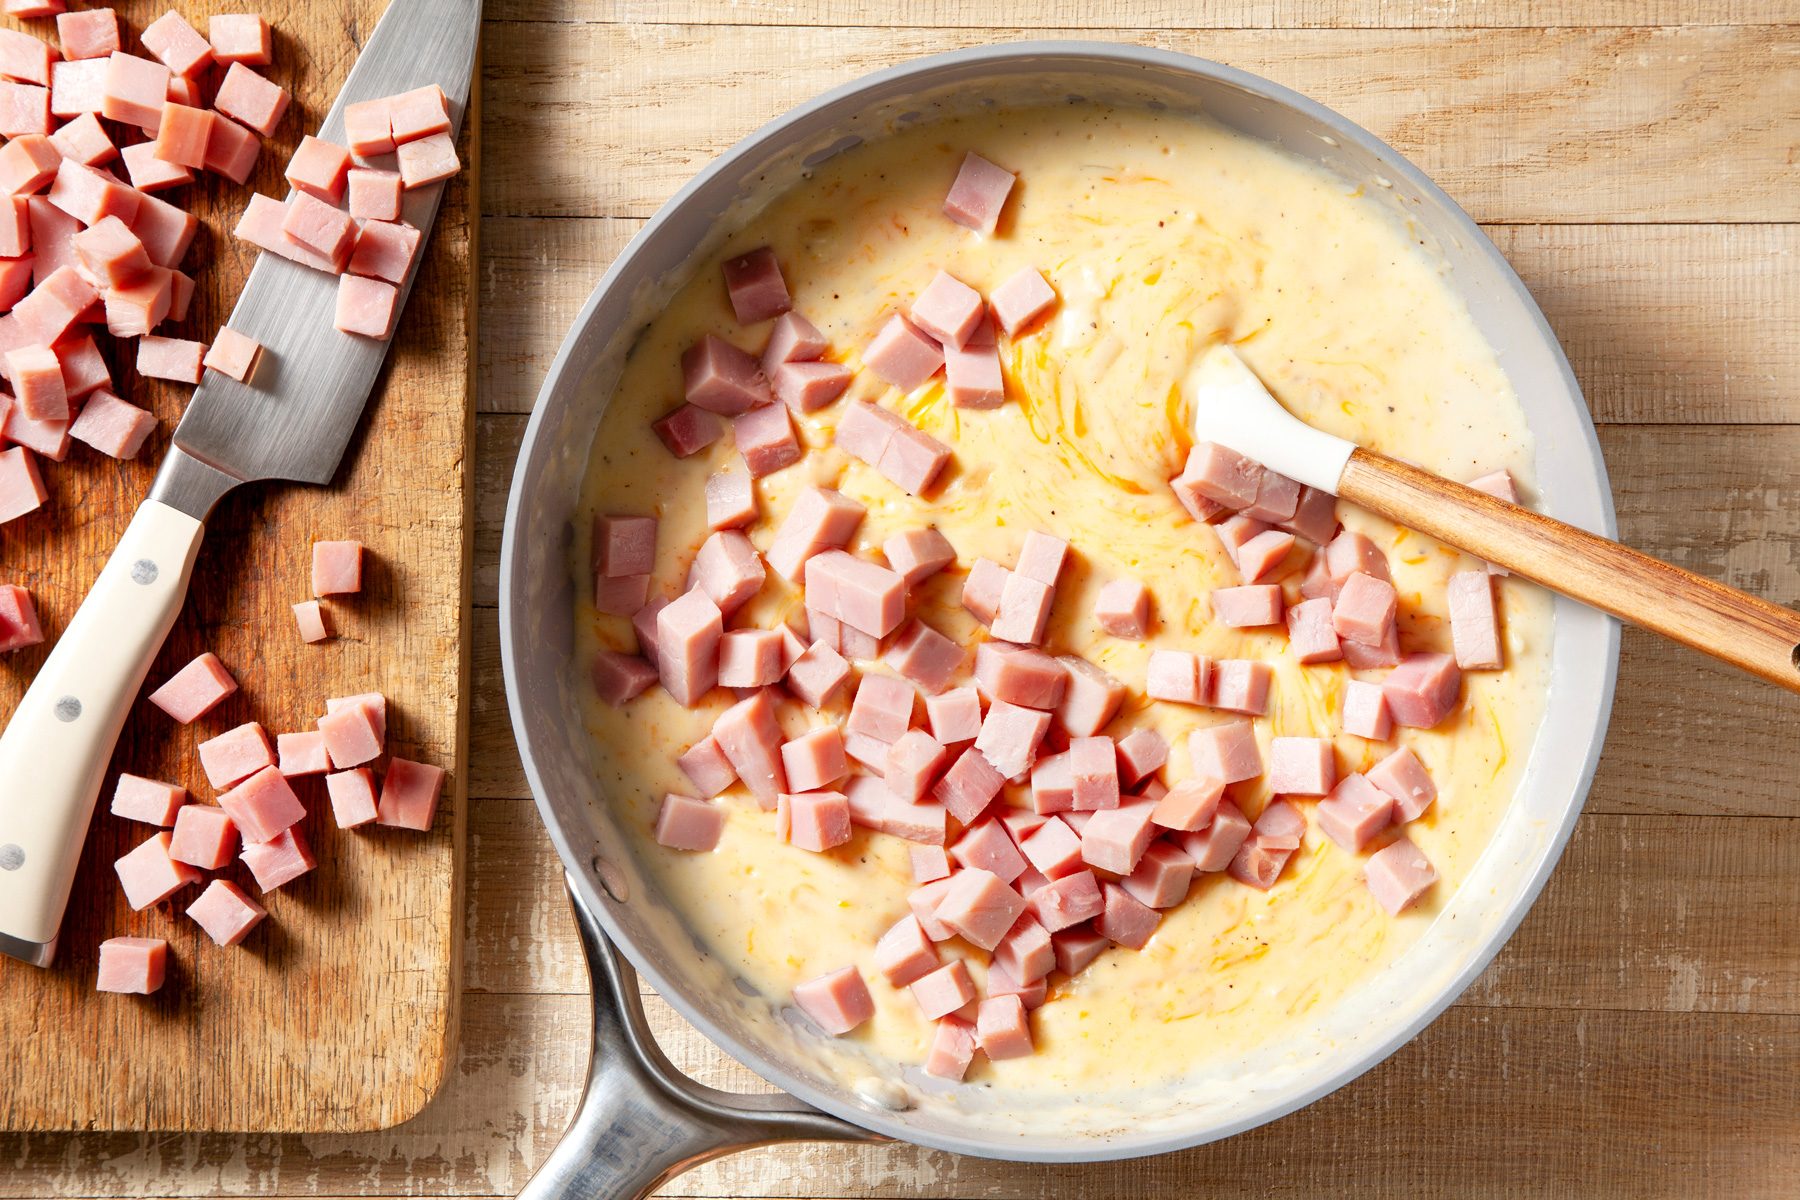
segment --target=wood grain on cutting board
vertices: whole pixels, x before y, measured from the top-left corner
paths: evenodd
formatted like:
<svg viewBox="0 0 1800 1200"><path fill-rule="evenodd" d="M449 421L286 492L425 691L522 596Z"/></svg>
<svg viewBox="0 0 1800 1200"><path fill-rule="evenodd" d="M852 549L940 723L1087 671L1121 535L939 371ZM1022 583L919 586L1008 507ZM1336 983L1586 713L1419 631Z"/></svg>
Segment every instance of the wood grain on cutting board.
<svg viewBox="0 0 1800 1200"><path fill-rule="evenodd" d="M469 403L471 171L448 190L388 365L331 486L255 485L228 496L210 522L185 612L150 674L146 692L205 649L219 654L241 686L218 710L184 728L145 704L128 721L88 839L56 964L48 972L0 960L0 1129L343 1131L388 1127L417 1113L442 1084L457 1025L466 732ZM241 948L216 947L184 913L198 887L139 914L125 906L111 863L154 831L105 811L119 769L187 785L200 801L214 798L194 755L198 742L251 719L275 733L309 729L328 697L366 691L389 697L388 750L451 770L434 828L426 834L390 829L336 830L319 777L295 781L311 813L302 825L319 869L264 899L271 917ZM385 0L258 0L276 31L272 76L296 98L246 186L210 177L172 196L205 220L186 267L199 281L193 312L173 333L207 342L229 313L255 254L229 235L252 190L284 197L283 167L295 143L320 123ZM0 527L0 577L30 587L51 642L66 625L149 485L191 388L136 379L128 341L108 354L120 394L156 411L160 428L137 462L117 463L76 444L65 464L44 464L51 500L38 514ZM336 639L311 646L300 643L290 605L309 597L313 539L357 539L367 546L363 593L325 602ZM118 934L167 937L171 949L170 981L153 997L101 995L93 991L98 942ZM0 713L11 711L49 646L0 659ZM132 51L139 30L169 5L117 3ZM181 2L178 7L202 32L209 12L246 10L245 4ZM215 874L257 890L240 863ZM464 122L462 155L472 163L474 112ZM22 26L47 36L48 21Z"/></svg>

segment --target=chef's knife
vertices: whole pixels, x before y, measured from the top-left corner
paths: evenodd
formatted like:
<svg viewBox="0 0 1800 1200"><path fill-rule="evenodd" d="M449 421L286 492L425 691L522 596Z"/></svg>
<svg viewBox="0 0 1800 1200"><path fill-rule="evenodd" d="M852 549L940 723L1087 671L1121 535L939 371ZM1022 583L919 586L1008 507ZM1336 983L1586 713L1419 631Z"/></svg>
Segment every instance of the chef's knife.
<svg viewBox="0 0 1800 1200"><path fill-rule="evenodd" d="M249 385L209 371L185 411L152 487L88 595L37 674L0 738L0 952L40 966L49 964L103 776L128 711L182 606L208 515L226 492L241 484L273 479L325 485L333 478L388 350L389 341L342 333L333 327L338 278L262 252L227 324L263 345L263 362ZM345 106L437 83L446 93L455 136L467 107L480 23L480 0L393 0L373 30L318 134L343 145ZM429 235L446 184L438 183L405 192L402 218ZM404 305L423 252L399 290Z"/></svg>

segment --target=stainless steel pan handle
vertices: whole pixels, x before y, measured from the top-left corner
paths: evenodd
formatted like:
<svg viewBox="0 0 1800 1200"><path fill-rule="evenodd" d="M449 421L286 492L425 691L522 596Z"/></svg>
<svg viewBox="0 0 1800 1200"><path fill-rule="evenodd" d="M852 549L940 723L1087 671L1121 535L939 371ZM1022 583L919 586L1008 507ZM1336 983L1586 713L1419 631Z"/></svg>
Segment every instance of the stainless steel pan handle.
<svg viewBox="0 0 1800 1200"><path fill-rule="evenodd" d="M648 1029L634 970L616 950L571 883L569 892L593 989L592 1051L585 1091L569 1130L520 1193L521 1200L640 1200L680 1173L707 1161L742 1150L785 1141L879 1141L885 1139L782 1094L743 1096L698 1084L675 1069Z"/></svg>

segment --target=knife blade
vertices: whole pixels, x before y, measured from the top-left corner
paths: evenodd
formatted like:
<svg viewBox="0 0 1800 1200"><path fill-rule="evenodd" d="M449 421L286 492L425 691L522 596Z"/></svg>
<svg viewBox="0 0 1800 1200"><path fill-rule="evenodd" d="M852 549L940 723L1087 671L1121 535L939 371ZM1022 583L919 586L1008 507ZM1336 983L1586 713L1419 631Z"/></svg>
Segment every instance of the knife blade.
<svg viewBox="0 0 1800 1200"><path fill-rule="evenodd" d="M391 341L340 333L334 326L338 279L266 252L259 255L227 324L263 345L263 360L250 385L211 372L192 396L145 501L0 735L0 953L43 967L52 961L81 850L110 757L136 694L183 604L207 517L230 488L262 479L324 484L333 478L377 378ZM317 135L343 144L346 106L436 83L444 89L454 138L467 109L480 26L480 0L393 0L374 29ZM402 216L429 237L447 181L405 192ZM423 257L423 243L397 297L403 306Z"/></svg>

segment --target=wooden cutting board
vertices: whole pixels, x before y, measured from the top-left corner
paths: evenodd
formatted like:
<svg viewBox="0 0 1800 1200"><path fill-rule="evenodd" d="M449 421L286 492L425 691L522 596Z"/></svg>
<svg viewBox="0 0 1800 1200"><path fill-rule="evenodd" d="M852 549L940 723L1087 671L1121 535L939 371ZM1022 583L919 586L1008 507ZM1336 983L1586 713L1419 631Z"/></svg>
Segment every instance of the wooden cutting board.
<svg viewBox="0 0 1800 1200"><path fill-rule="evenodd" d="M474 101L461 136L467 170L450 186L384 375L332 486L256 485L229 496L211 520L185 612L151 671L146 692L203 650L215 651L241 683L238 694L187 728L145 704L136 708L115 756L82 861L56 964L47 971L0 959L0 1129L344 1131L389 1127L417 1113L442 1084L456 1028L462 899L470 514L466 484L473 426L469 397ZM271 916L240 948L216 947L184 913L197 887L139 914L124 904L111 863L154 831L105 811L119 770L184 784L201 800L214 798L194 755L197 742L251 719L272 733L311 728L327 697L367 691L389 697L388 750L451 771L432 831L336 830L318 777L296 781L310 812L303 825L319 869L264 899ZM206 222L185 267L199 279L193 310L174 335L208 341L229 312L256 253L229 235L252 190L284 197L283 166L302 134L316 128L384 7L383 0L263 0L255 6L276 26L274 77L296 98L246 186L208 176L178 198ZM66 625L148 487L191 388L136 379L127 343L108 351L118 392L156 412L161 425L136 462L117 463L76 444L64 464L43 464L51 499L39 513L0 527L0 579L30 588L51 643ZM364 592L326 603L337 638L312 646L300 643L290 605L307 597L313 539L359 539L366 547ZM166 937L172 954L169 982L152 998L95 993L97 944L119 934ZM0 715L10 713L49 645L0 658ZM169 4L124 0L125 48ZM210 11L246 11L240 2L183 3L178 8L204 33ZM240 863L215 873L257 891ZM22 26L49 36L50 21Z"/></svg>

